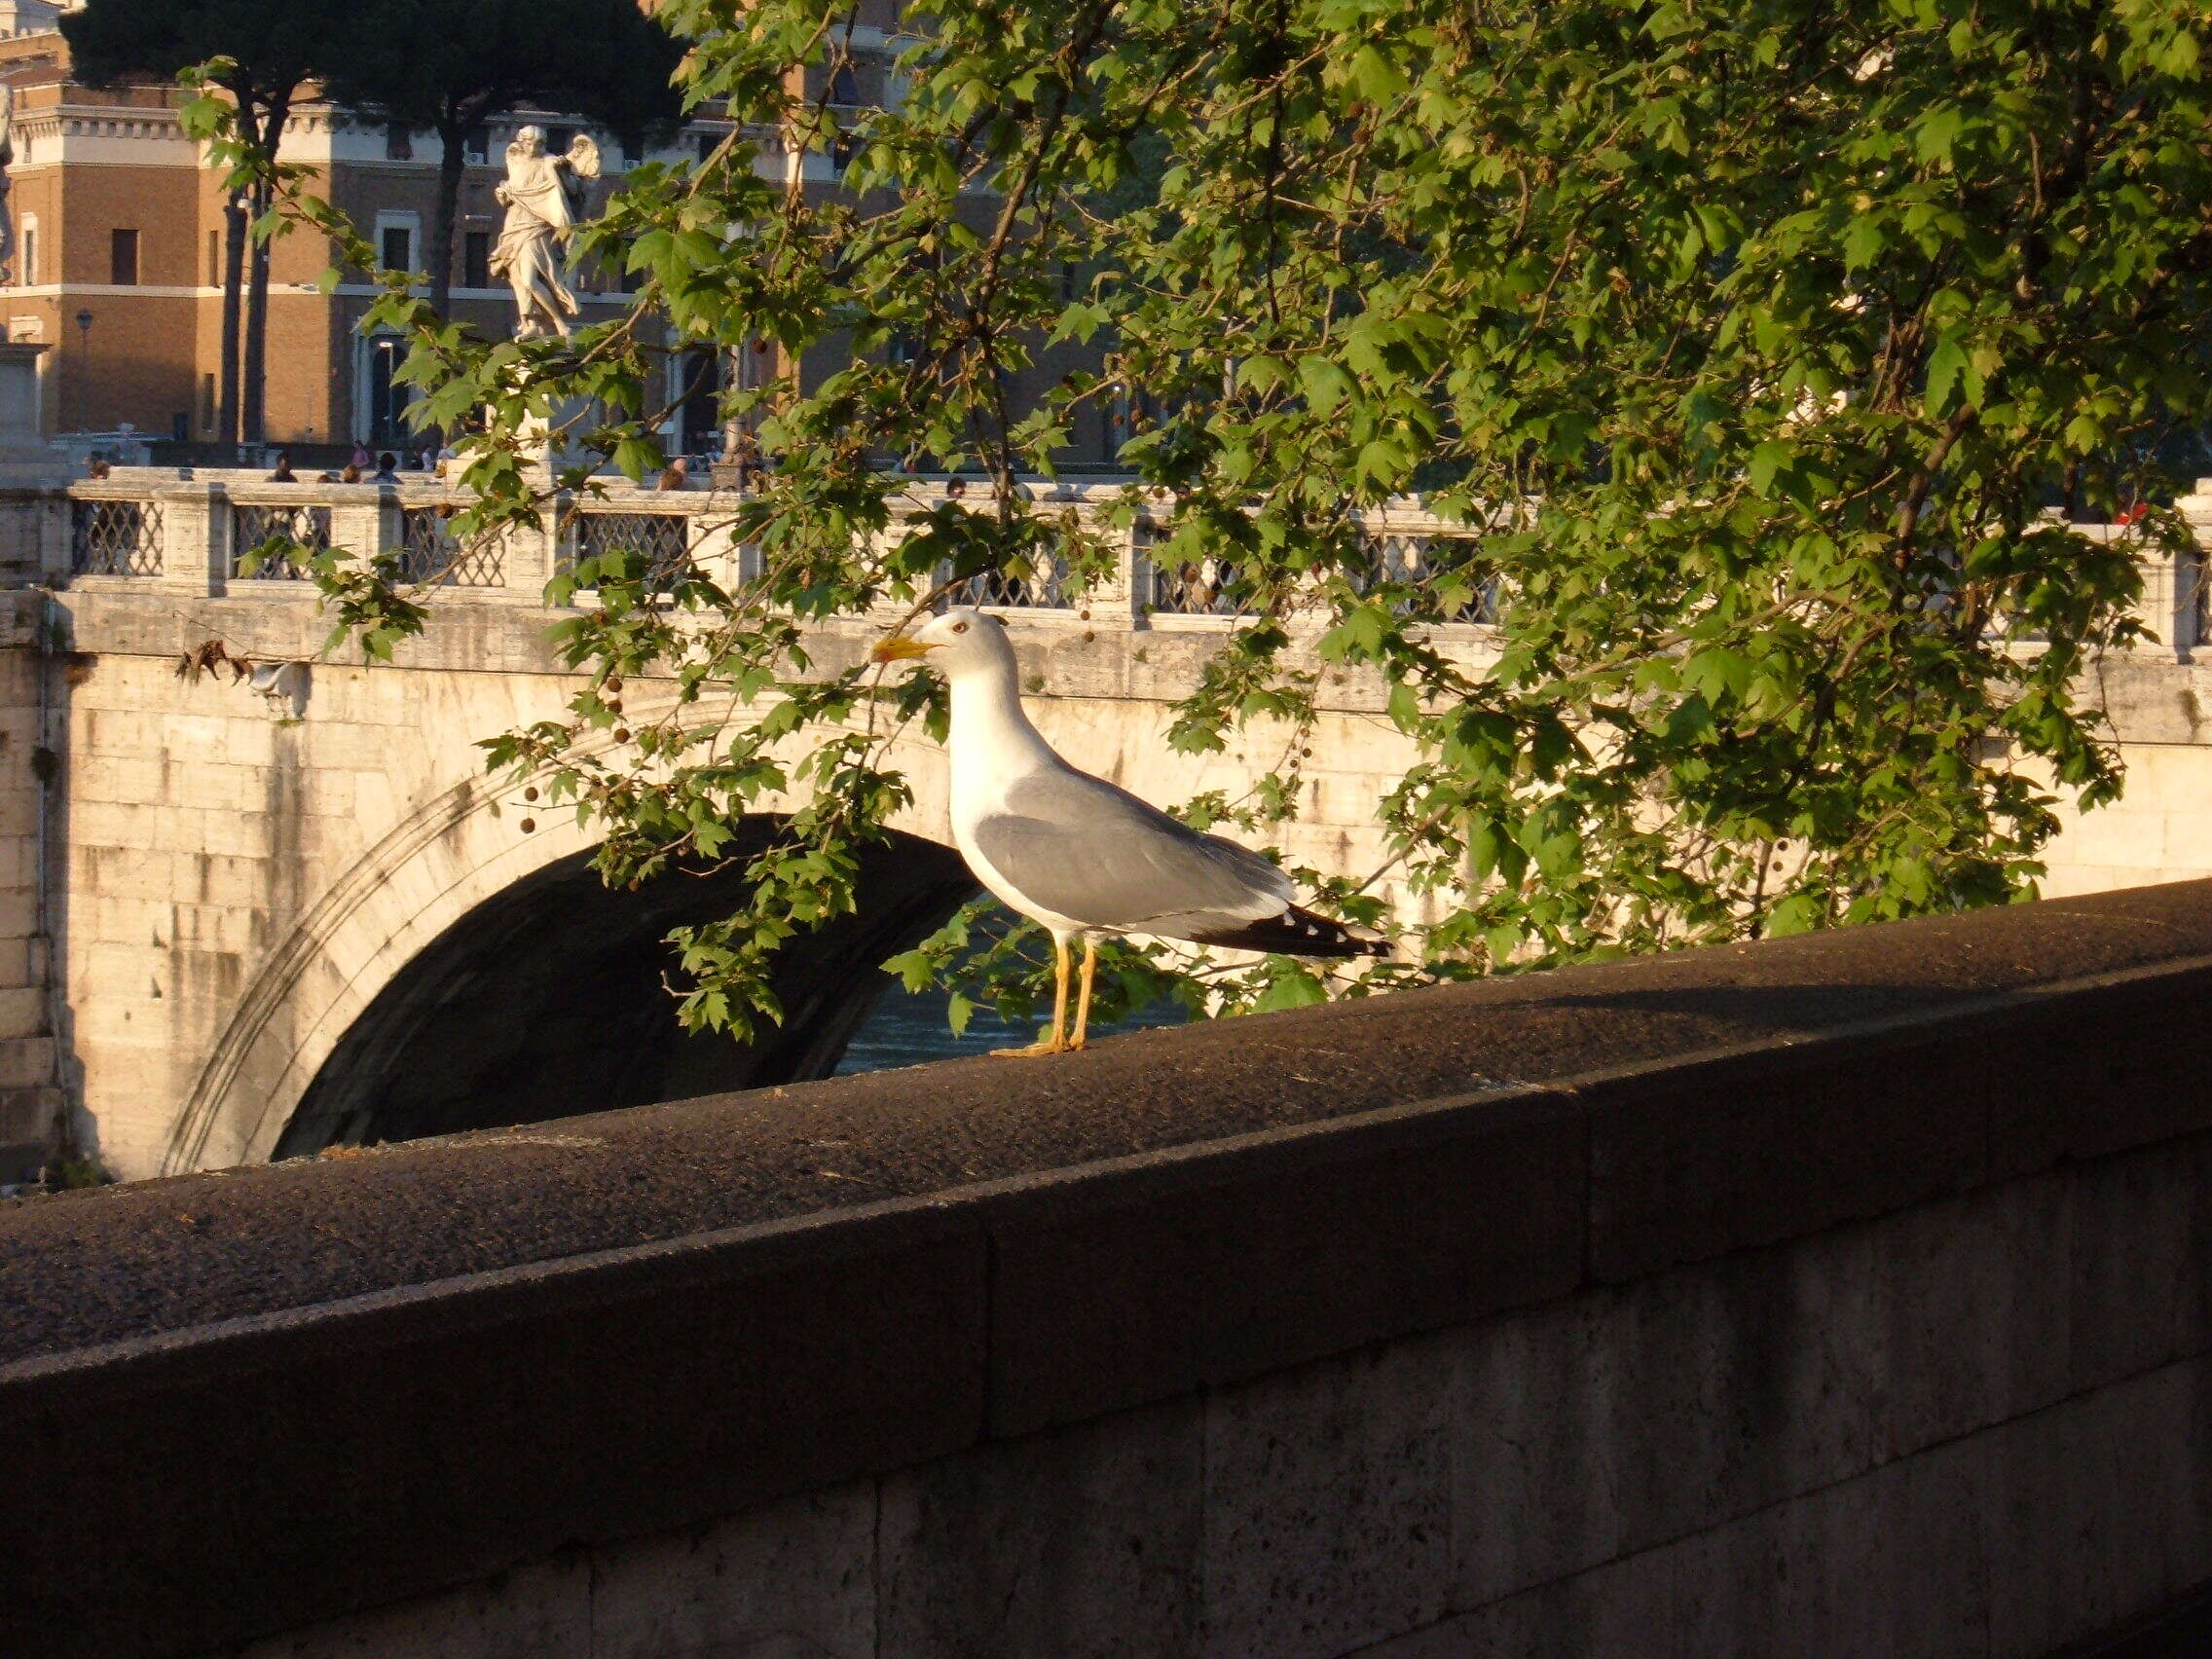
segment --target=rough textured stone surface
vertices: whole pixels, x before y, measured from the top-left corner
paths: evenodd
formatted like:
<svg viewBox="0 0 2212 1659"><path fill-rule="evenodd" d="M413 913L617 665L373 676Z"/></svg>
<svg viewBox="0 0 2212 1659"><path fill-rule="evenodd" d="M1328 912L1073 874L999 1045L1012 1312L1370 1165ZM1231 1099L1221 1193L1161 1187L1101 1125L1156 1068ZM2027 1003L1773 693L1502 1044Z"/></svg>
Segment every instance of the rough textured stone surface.
<svg viewBox="0 0 2212 1659"><path fill-rule="evenodd" d="M597 1659L592 1641L592 1567L582 1552L571 1552L557 1559L525 1567L488 1581L401 1606L370 1612L305 1632L255 1642L240 1650L239 1659Z"/></svg>
<svg viewBox="0 0 2212 1659"><path fill-rule="evenodd" d="M1196 1401L1186 1401L991 1446L883 1480L878 1547L881 1651L931 1659L1014 1659L1048 1653L1067 1659L1130 1659L1191 1651L1198 1629L1206 1417Z"/></svg>
<svg viewBox="0 0 2212 1659"><path fill-rule="evenodd" d="M2070 1311L2068 1224L2073 1183L2038 1177L1921 1207L1880 1226L1873 1285L1872 1337L1881 1369L1875 1450L1883 1461L2051 1404L2069 1391Z"/></svg>
<svg viewBox="0 0 2212 1659"><path fill-rule="evenodd" d="M877 1524L877 1493L873 1482L858 1482L808 1494L684 1532L600 1548L591 1558L590 1659L872 1659L877 1650L875 1578L870 1567Z"/></svg>
<svg viewBox="0 0 2212 1659"><path fill-rule="evenodd" d="M1208 1401L1206 1427L1203 1653L1225 1659L1263 1653L1293 1659L1341 1653L1393 1630L1429 1622L1448 1606L1451 1553L1451 1351L1441 1342L1416 1340L1228 1390Z"/></svg>
<svg viewBox="0 0 2212 1659"><path fill-rule="evenodd" d="M1874 1243L1865 1229L1845 1229L1811 1239L1779 1257L1743 1256L1488 1322L1456 1335L1457 1602L1484 1603L1834 1482L1868 1467L1877 1380L1868 1303Z"/></svg>
<svg viewBox="0 0 2212 1659"><path fill-rule="evenodd" d="M1114 1201L1082 1203L1060 1188L1046 1188L994 1222L993 1428L1006 1433L1081 1418L1206 1383L1231 1382L1414 1329L1448 1327L1493 1309L1556 1295L1577 1282L1583 1269L1585 1132L1577 1115L1557 1099L1481 1100L1456 1111L1379 1126L1353 1150L1316 1133L1288 1138L1278 1146L1190 1162ZM1096 1301L1118 1309L1110 1325L1091 1317ZM1083 1301L1066 1297L1070 1282L1088 1287Z"/></svg>
<svg viewBox="0 0 2212 1659"><path fill-rule="evenodd" d="M0 1206L0 1358L634 1244L1125 1159L1456 1097L1467 1135L1588 1120L1591 1258L1603 1276L1630 1275L1807 1231L1883 1203L1909 1203L2009 1169L2015 1139L2033 1141L2035 1169L2067 1155L2072 1134L2039 1108L2032 1130L1992 1115L1992 1100L2044 1090L2050 1068L2043 1051L1985 1040L1990 1025L2073 1021L2076 1049L2132 1054L2125 1076L2082 1078L2074 1117L2108 1121L2151 1096L2166 1138L2212 1124L2212 1073L2181 1031L2154 1045L2136 1000L2170 1010L2211 998L2212 881L1533 976L1118 1039L1087 1053L1011 1071L1001 1061L969 1061L567 1121L554 1129L494 1132ZM1864 1068L1866 1099L1913 1093L1927 1128L1883 1144L1883 1117L1856 1127L1837 1075ZM1977 1086L1961 1098L1923 1089L1918 1069L1932 1051L1971 1055ZM1843 1204L1827 1194L1825 1159L1792 1141L1798 1130L1809 1147L1843 1148L1866 1179ZM1410 1192L1421 1182L1420 1157L1383 1174ZM1635 1123L1624 1090L1650 1101L1653 1129ZM1502 1269L1519 1234L1481 1246ZM1449 1225L1450 1210L1429 1200L1424 1225ZM1352 1214L1358 1196L1348 1185L1328 1195ZM1678 1066L1696 1090L1665 1082Z"/></svg>

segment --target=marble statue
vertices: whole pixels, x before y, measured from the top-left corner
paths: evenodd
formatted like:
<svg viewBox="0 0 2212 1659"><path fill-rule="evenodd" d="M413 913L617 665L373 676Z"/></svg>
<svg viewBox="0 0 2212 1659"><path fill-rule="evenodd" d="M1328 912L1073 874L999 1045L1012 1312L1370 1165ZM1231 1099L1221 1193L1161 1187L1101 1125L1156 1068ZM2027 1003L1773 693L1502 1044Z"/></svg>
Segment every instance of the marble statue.
<svg viewBox="0 0 2212 1659"><path fill-rule="evenodd" d="M589 137L579 133L563 155L547 155L543 129L526 125L506 150L506 179L494 193L507 212L490 270L510 282L518 308L517 339L530 340L556 334L567 339L581 309L565 280L566 245L573 233L579 204L572 182L600 176L600 152Z"/></svg>

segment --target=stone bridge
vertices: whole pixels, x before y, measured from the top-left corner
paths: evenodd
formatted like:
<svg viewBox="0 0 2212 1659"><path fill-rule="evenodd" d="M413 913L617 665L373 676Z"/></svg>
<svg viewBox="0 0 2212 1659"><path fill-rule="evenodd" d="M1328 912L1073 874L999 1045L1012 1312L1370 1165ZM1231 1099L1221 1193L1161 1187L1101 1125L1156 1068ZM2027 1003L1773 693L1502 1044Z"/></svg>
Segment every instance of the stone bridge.
<svg viewBox="0 0 2212 1659"><path fill-rule="evenodd" d="M884 982L874 965L936 926L971 890L946 835L942 756L924 743L900 752L919 795L896 849L867 872L864 913L802 954L780 988L793 1017L782 1036L754 1050L680 1033L661 980L669 928L715 912L728 895L714 882L676 877L639 894L607 894L583 867L593 841L567 814L529 812L484 779L477 740L559 712L572 688L546 641L545 578L575 550L636 542L743 571L715 497L608 490L555 535L517 538L473 558L442 540L442 486L276 486L245 473L120 470L97 484L20 485L0 500L0 733L16 764L0 816L9 861L0 970L0 1182L40 1161L61 1113L79 1144L126 1178L252 1162L343 1140L392 1139L825 1075ZM1131 540L1115 582L1072 601L1051 578L1001 588L1045 731L1073 756L1156 800L1244 790L1283 765L1282 740L1259 733L1218 757L1176 756L1161 741L1167 714L1228 624L1206 570L1154 570ZM2168 645L2108 664L2103 685L2133 773L2127 801L2068 832L2048 891L2098 889L2212 871L2202 811L2212 800L2212 672L2190 663L2202 597L2193 562L2149 571L2155 626ZM427 632L386 667L315 661L328 628L310 586L279 571L245 575L239 556L277 527L353 548L394 548L448 578ZM1372 682L1330 676L1289 853L1323 869L1368 874L1382 859L1372 808L1407 758ZM257 663L308 662L298 714L223 678L179 678L178 658L211 640ZM1406 512L1376 523L1382 556L1416 563L1437 525ZM824 630L817 654L848 661L870 634L860 625ZM1470 622L1454 645L1479 658L1485 630ZM633 713L649 714L653 688L634 686ZM1087 487L1066 487L1071 510L1088 511Z"/></svg>

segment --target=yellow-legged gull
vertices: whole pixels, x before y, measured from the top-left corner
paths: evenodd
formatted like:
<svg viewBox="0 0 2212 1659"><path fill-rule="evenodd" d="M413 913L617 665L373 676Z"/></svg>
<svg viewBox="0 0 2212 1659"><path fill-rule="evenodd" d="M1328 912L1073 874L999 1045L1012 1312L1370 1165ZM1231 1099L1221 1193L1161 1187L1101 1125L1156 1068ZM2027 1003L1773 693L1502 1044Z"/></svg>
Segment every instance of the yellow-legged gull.
<svg viewBox="0 0 2212 1659"><path fill-rule="evenodd" d="M949 609L913 633L881 641L873 654L880 663L928 657L951 687L951 818L956 845L979 882L1000 901L1048 928L1055 940L1056 995L1051 1039L1013 1053L1051 1053L1085 1046L1099 936L1137 934L1202 944L1310 957L1388 955L1386 941L1295 905L1291 882L1281 869L1250 849L1188 828L1124 790L1073 767L1049 746L1021 707L1015 655L1002 624L985 612L966 608ZM1069 942L1080 936L1086 944L1073 1034L1064 1036L1071 967Z"/></svg>

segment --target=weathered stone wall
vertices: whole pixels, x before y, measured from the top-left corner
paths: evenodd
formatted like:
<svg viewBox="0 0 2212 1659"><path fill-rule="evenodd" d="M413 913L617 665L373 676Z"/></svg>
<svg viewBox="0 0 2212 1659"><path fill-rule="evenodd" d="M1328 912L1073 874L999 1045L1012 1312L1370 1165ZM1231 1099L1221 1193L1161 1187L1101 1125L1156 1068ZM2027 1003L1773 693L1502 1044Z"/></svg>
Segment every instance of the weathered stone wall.
<svg viewBox="0 0 2212 1659"><path fill-rule="evenodd" d="M40 603L31 595L0 595L0 1186L34 1179L65 1140L60 1120L66 1096L57 1070L47 977L48 941L43 936L39 870L41 815L45 804L42 751L48 741L42 717L41 679L49 670L34 642Z"/></svg>
<svg viewBox="0 0 2212 1659"><path fill-rule="evenodd" d="M2039 1658L2181 1597L2212 1576L2212 1139L2202 1137L2020 1181L1757 1250L810 1493L681 1532L568 1553L479 1585L251 1645L243 1659L436 1654L453 1659L954 1659L1205 1655L1212 1659L1717 1659Z"/></svg>

